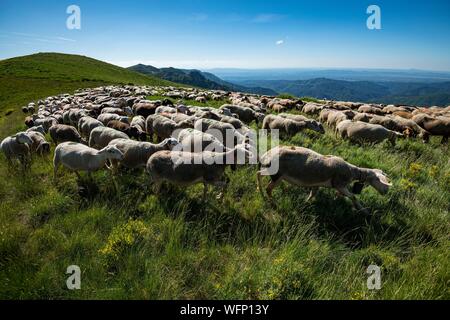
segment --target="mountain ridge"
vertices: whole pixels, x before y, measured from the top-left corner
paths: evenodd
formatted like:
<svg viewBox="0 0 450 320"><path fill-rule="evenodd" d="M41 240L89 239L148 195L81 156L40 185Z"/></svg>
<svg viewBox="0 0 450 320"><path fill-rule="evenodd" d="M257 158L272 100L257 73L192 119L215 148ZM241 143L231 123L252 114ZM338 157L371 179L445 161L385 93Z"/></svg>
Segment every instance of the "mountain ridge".
<svg viewBox="0 0 450 320"><path fill-rule="evenodd" d="M256 86L249 87L236 84L226 81L209 72L205 72L195 69L180 69L171 67L161 68L157 68L150 65L138 64L127 68L127 69L147 75L158 77L162 79L175 82L198 87L205 89L231 91L235 91L267 95L277 95L278 93L272 89Z"/></svg>

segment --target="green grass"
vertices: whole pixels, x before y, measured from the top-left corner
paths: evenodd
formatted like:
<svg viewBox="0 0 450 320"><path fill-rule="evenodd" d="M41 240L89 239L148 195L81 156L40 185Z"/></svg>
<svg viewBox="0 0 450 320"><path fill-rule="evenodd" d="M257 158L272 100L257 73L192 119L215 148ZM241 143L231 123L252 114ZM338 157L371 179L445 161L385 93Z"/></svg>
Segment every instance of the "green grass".
<svg viewBox="0 0 450 320"><path fill-rule="evenodd" d="M61 93L71 93L80 88L89 88L111 84L156 85L160 86L176 84L157 78L147 76L94 59L82 56L53 53L41 53L32 55L4 60L0 60L0 124L2 136L16 132L23 119L20 107L32 101Z"/></svg>
<svg viewBox="0 0 450 320"><path fill-rule="evenodd" d="M433 138L428 146L416 141L402 140L393 148L388 143L358 147L335 137L328 132L322 136L307 131L282 143L308 147L322 153L339 155L357 165L383 169L391 178L394 185L388 195L382 196L370 188L365 188L359 199L372 212L368 217L355 211L348 200L337 197L332 190L324 189L309 203L304 203L308 190L289 186L274 190L277 209L268 206L256 191L255 166L244 166L233 172L226 170L231 181L222 201L216 200L217 191L211 190L203 211L201 202L202 186L185 188L166 186L158 196L152 191L143 172L125 172L117 177L119 189L115 190L108 171L96 172L93 183L85 176L78 183L75 175L63 172L55 184L52 180L51 160L35 159L30 173L7 170L3 155L0 159L0 298L39 299L182 299L250 299L449 299L450 276L449 229L450 168L448 147L439 145L439 139ZM375 263L382 268L382 290L372 292L366 288L366 267ZM81 290L70 291L66 289L66 268L74 263L82 269ZM25 93L7 106L14 109L34 99L46 96L50 89L38 84L28 89L37 97ZM20 112L15 112L0 127L0 137L22 128ZM54 89L69 92L68 86Z"/></svg>

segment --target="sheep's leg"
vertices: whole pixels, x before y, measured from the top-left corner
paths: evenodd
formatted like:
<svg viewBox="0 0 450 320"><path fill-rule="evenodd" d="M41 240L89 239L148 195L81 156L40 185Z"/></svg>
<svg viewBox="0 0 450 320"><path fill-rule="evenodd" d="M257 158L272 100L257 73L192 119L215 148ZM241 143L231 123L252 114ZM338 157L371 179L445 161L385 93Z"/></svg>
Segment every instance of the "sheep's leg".
<svg viewBox="0 0 450 320"><path fill-rule="evenodd" d="M306 202L308 202L317 194L318 190L318 188L312 188L306 200Z"/></svg>
<svg viewBox="0 0 450 320"><path fill-rule="evenodd" d="M446 136L443 136L442 141L441 139L441 144L447 144L448 142L448 138L450 137Z"/></svg>
<svg viewBox="0 0 450 320"><path fill-rule="evenodd" d="M369 213L368 212L360 203L357 199L355 195L348 190L347 187L340 187L342 188L337 188L337 191L344 196L350 198L355 208L365 213Z"/></svg>
<svg viewBox="0 0 450 320"><path fill-rule="evenodd" d="M156 194L160 194L162 185L162 181L159 181L155 182L156 189L155 192Z"/></svg>
<svg viewBox="0 0 450 320"><path fill-rule="evenodd" d="M270 200L272 201L272 193L273 189L279 185L282 181L282 178L280 177L275 180L273 180L271 181L266 189L266 191L268 195Z"/></svg>

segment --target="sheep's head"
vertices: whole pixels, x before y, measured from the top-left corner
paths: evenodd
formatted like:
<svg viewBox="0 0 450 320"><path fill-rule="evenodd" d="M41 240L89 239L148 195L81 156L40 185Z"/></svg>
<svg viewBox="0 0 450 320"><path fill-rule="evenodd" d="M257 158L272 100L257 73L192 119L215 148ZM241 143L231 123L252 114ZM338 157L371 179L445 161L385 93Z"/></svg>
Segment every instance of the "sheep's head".
<svg viewBox="0 0 450 320"><path fill-rule="evenodd" d="M378 169L374 169L370 170L368 175L366 179L366 182L372 186L374 188L381 194L386 194L392 185L389 181L385 173L382 171Z"/></svg>
<svg viewBox="0 0 450 320"><path fill-rule="evenodd" d="M47 142L41 142L37 148L36 152L40 155L43 156L50 154L50 144Z"/></svg>
<svg viewBox="0 0 450 320"><path fill-rule="evenodd" d="M124 154L114 145L110 145L99 151L102 153L106 154L107 158L110 159L119 160L119 161L123 160L124 156Z"/></svg>
<svg viewBox="0 0 450 320"><path fill-rule="evenodd" d="M187 114L188 113L188 109L185 105L181 104L178 104L176 108L179 113Z"/></svg>
<svg viewBox="0 0 450 320"><path fill-rule="evenodd" d="M31 138L25 133L24 132L20 132L13 136L13 137L17 139L15 140L19 143L23 144L27 144L31 145L33 142Z"/></svg>
<svg viewBox="0 0 450 320"><path fill-rule="evenodd" d="M322 124L321 123L314 120L306 122L309 129L317 132L323 134L325 133L325 131Z"/></svg>
<svg viewBox="0 0 450 320"><path fill-rule="evenodd" d="M429 142L430 134L428 131L423 130L423 132L422 130L418 136L418 137L422 139L423 143L427 143Z"/></svg>
<svg viewBox="0 0 450 320"><path fill-rule="evenodd" d="M178 140L174 138L168 138L163 141L163 145L167 147L170 151L171 150L179 144Z"/></svg>
<svg viewBox="0 0 450 320"><path fill-rule="evenodd" d="M41 125L33 127L31 127L31 128L27 130L27 132L32 131L34 132L38 132L44 135L45 134L45 130L43 126Z"/></svg>
<svg viewBox="0 0 450 320"><path fill-rule="evenodd" d="M230 110L231 109L229 109L225 107L220 109L220 113L227 116L232 116L232 114Z"/></svg>
<svg viewBox="0 0 450 320"><path fill-rule="evenodd" d="M256 113L256 119L258 123L262 123L265 117L265 114L263 113Z"/></svg>

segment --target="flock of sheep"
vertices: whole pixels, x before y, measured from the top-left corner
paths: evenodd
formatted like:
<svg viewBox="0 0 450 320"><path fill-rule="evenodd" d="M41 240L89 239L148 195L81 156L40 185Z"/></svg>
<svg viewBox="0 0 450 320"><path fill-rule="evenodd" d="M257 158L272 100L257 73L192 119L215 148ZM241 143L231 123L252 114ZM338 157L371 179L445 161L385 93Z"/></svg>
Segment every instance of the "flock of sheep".
<svg viewBox="0 0 450 320"><path fill-rule="evenodd" d="M292 136L304 130L312 130L320 134L325 132L324 123L337 134L356 143L377 143L387 139L393 143L398 138L420 138L426 143L431 135L442 136L442 143L446 142L450 133L450 108L419 108L407 106L381 105L331 101L320 103L305 103L299 100L217 91L210 91L188 88L121 86L110 86L92 89L80 90L73 95L65 94L47 98L23 107L22 111L27 115L25 122L27 130L6 138L1 142L1 149L11 167L17 159L27 169L34 155L45 156L51 152L50 144L46 139L46 133L56 145L53 161L55 179L60 165L78 174L81 170L90 173L105 167L116 173L122 168L145 168L151 181L159 188L164 181L182 185L203 183L205 200L208 185L226 186L225 168L229 164L234 171L239 154L246 159L256 155L250 144L249 125L254 122L263 129L278 130L282 136ZM364 210L355 197L366 183L382 194L386 193L391 185L383 172L377 169L359 168L336 156L324 156L306 148L278 146L257 157L259 169L257 176L258 185L263 196L261 176L268 175L272 179L265 191L271 200L272 190L282 181L312 189L311 198L319 187L335 188L341 195L350 198L357 209ZM187 98L202 103L214 100L230 102L218 108L191 106L171 102ZM148 95L159 95L167 98L155 101L146 100ZM297 114L288 113L294 109L316 119ZM269 170L275 160L279 169L275 172ZM355 181L353 189L348 188Z"/></svg>

